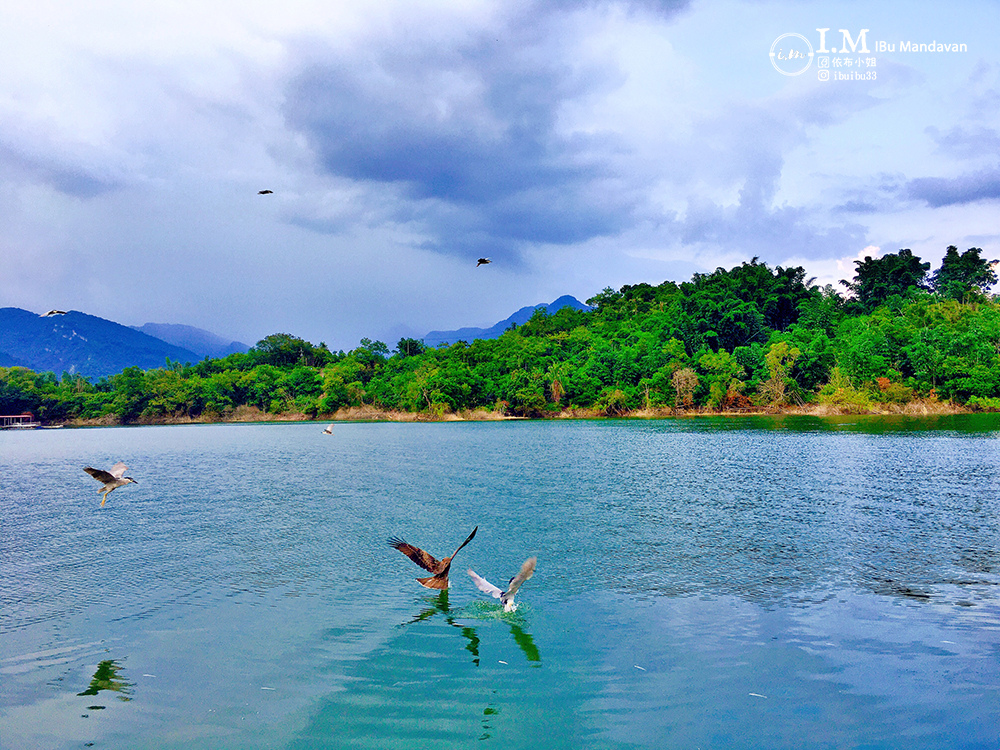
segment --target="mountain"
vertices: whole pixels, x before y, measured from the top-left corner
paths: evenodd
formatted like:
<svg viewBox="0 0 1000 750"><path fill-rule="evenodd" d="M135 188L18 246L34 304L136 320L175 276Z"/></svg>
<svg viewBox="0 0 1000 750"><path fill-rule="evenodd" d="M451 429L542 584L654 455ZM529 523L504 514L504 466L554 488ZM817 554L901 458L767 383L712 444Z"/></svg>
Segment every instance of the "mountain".
<svg viewBox="0 0 1000 750"><path fill-rule="evenodd" d="M188 325L156 323L147 323L140 327L132 327L136 330L159 339L173 345L192 351L200 357L222 358L236 352L243 353L251 347L238 341L228 341L222 337L208 331Z"/></svg>
<svg viewBox="0 0 1000 750"><path fill-rule="evenodd" d="M551 303L523 307L506 319L497 323L489 328L463 328L452 331L431 331L423 337L424 344L429 347L436 347L442 344L452 344L459 340L470 342L476 339L490 339L497 338L512 325L522 325L530 319L537 309L542 308L550 315L567 306L579 310L587 311L591 308L570 295L564 295Z"/></svg>
<svg viewBox="0 0 1000 750"><path fill-rule="evenodd" d="M181 362L197 362L203 358L189 349L178 347L129 327L77 311L46 317L19 308L0 308L0 350L18 365L40 372L50 371L58 375L67 372L88 377L100 377L117 373L130 366L147 369L164 366L166 358Z"/></svg>

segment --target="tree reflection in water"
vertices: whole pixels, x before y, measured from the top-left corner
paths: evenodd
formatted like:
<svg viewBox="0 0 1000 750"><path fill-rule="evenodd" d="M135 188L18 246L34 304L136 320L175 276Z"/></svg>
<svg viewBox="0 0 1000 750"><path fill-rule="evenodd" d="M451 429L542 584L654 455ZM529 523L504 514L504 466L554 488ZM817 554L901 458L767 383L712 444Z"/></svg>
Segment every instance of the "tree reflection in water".
<svg viewBox="0 0 1000 750"><path fill-rule="evenodd" d="M123 701L130 701L133 684L119 678L119 672L123 667L114 660L104 660L99 663L96 671L88 687L85 691L78 693L79 696L96 696L103 689L120 693L119 699Z"/></svg>

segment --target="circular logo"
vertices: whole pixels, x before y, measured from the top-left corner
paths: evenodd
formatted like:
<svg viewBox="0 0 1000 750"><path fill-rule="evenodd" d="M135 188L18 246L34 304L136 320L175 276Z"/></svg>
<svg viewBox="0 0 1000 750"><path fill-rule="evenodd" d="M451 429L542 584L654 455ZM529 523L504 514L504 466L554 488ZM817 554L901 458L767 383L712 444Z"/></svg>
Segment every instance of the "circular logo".
<svg viewBox="0 0 1000 750"><path fill-rule="evenodd" d="M811 66L814 56L814 51L812 45L806 37L797 33L787 33L779 36L773 43L770 50L770 59L773 66L779 73L788 76L796 76L802 74Z"/></svg>

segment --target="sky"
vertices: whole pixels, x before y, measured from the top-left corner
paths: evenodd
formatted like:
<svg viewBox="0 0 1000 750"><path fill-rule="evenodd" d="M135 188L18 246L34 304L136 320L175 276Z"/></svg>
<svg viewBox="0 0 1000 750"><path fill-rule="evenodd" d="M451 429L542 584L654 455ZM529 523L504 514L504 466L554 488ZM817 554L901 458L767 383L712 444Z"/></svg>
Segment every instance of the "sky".
<svg viewBox="0 0 1000 750"><path fill-rule="evenodd" d="M194 325L249 344L278 331L347 351L365 337L389 343L435 330L491 325L520 308L571 294L584 301L608 286L675 281L758 258L771 266L802 266L820 285L854 277L855 260L909 248L936 269L948 245L982 248L988 260L1000 255L1000 2L837 2L734 0L518 0L209 2L37 0L0 7L0 307L78 310L131 326L149 322Z"/></svg>

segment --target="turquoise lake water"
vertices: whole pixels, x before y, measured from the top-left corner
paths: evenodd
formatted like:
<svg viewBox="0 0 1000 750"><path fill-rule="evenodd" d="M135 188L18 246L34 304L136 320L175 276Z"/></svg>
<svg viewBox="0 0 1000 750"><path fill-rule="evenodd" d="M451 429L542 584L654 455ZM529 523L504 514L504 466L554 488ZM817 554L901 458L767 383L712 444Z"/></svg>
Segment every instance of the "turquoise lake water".
<svg viewBox="0 0 1000 750"><path fill-rule="evenodd" d="M767 418L416 424L337 424L329 437L318 423L42 430L0 433L0 744L4 748L894 748L1000 748L1000 415L924 418ZM478 536L457 555L446 595L421 588L414 579L427 574L385 543L394 534L443 558L478 525ZM501 585L533 554L539 562L511 614L472 586L467 567ZM113 491L104 509L86 465L108 468L120 459L139 483Z"/></svg>

